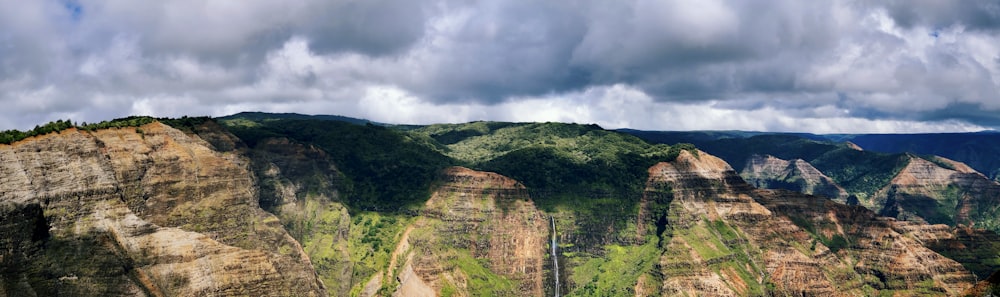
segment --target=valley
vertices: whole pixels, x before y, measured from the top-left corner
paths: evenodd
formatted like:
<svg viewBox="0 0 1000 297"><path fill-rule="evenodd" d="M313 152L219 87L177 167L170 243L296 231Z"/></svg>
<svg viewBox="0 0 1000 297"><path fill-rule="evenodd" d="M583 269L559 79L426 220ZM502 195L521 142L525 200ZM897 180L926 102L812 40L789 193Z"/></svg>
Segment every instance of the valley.
<svg viewBox="0 0 1000 297"><path fill-rule="evenodd" d="M342 118L254 113L219 118L131 119L86 128L68 127L0 145L0 262L0 296L89 295L168 296L200 295L351 296L666 296L685 294L704 296L959 296L996 290L995 282L984 282L1000 268L999 226L1000 184L965 163L939 156L866 151L864 146L788 135L768 135L674 142L641 134L609 131L592 124L479 122L420 126L396 126Z"/></svg>

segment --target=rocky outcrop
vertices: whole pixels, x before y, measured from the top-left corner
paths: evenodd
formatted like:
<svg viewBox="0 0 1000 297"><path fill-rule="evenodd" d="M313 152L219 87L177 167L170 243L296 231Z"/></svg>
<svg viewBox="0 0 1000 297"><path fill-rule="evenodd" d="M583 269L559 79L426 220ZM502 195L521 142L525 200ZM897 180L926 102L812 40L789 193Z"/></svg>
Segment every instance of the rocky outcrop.
<svg viewBox="0 0 1000 297"><path fill-rule="evenodd" d="M423 218L414 223L412 231L406 233L396 253L405 260L390 266L389 272L402 267L400 274L394 276L399 282L396 295L413 297L429 290L439 294L447 293L456 296L497 295L539 296L543 294L543 265L548 231L546 218L534 206L523 185L513 180L494 173L481 172L459 167L451 167L442 172L439 185L426 203L422 213Z"/></svg>
<svg viewBox="0 0 1000 297"><path fill-rule="evenodd" d="M659 164L651 168L646 196L643 200L644 216L642 223L655 225L664 249L658 268L661 274L663 294L691 293L708 296L737 296L767 294L790 295L874 295L885 293L908 295L955 295L972 286L973 277L960 264L925 247L909 233L902 233L889 222L860 206L848 206L824 199L783 190L755 190L746 183L722 160L701 152L684 152L673 162Z"/></svg>
<svg viewBox="0 0 1000 297"><path fill-rule="evenodd" d="M246 158L231 152L220 152L210 142L159 123L153 123L136 128L107 129L90 132L73 129L28 139L11 145L0 145L0 204L4 205L0 226L12 231L0 250L5 267L20 267L3 271L3 290L9 295L71 296L75 295L218 296L262 295L279 296L325 296L325 287L317 278L310 261L300 246L283 228L277 218L259 208L255 182ZM225 143L224 139L210 139L216 143Z"/></svg>
<svg viewBox="0 0 1000 297"><path fill-rule="evenodd" d="M901 233L909 234L929 248L960 263L980 280L1000 270L1000 235L992 231L972 228L965 226L952 227L942 224L930 225L909 221L893 221L893 227Z"/></svg>
<svg viewBox="0 0 1000 297"><path fill-rule="evenodd" d="M962 163L939 157L928 159L912 156L908 164L892 179L891 183L874 195L875 205L882 206L880 214L905 220L923 221L933 224L966 225L1000 232L1000 184L991 180Z"/></svg>
<svg viewBox="0 0 1000 297"><path fill-rule="evenodd" d="M807 162L801 159L797 159L790 161L783 160L769 155L754 155L748 160L745 168L740 173L742 178L755 187L767 189L784 189L814 195L827 197L842 202L846 202L849 195L845 189Z"/></svg>

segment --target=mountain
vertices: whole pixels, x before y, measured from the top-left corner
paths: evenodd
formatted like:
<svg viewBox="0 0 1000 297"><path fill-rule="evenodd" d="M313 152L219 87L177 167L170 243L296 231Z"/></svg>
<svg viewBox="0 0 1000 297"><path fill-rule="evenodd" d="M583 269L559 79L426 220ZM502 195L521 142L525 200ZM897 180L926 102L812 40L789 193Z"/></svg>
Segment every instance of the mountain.
<svg viewBox="0 0 1000 297"><path fill-rule="evenodd" d="M1000 246L997 234L972 223L952 226L880 216L885 212L792 191L753 188L722 158L689 144L657 144L591 124L479 122L422 126L379 126L334 120L247 114L217 119L197 118L167 119L133 118L85 128L66 127L0 145L0 296L80 295L178 296L199 295L236 296L489 296L658 296L684 293L714 296L813 295L956 295L990 285L974 283L1000 268ZM948 185L980 180L958 163L927 157L926 162L954 171L924 170L908 157L855 150L808 139L802 147L828 147L837 154L810 158L759 157L738 167L761 178L820 189L841 185L845 192L865 192L864 182L844 183L842 177L862 178L889 168L884 181L897 183L893 204L916 214L910 196L944 197L934 183L921 183L920 171L948 177ZM828 165L842 158L862 158L870 165ZM879 187L869 197L891 197ZM974 208L966 214L975 222Z"/></svg>
<svg viewBox="0 0 1000 297"><path fill-rule="evenodd" d="M747 164L740 174L743 179L755 187L770 189L785 189L803 193L828 197L841 202L848 203L849 193L834 181L807 162L801 159L790 161L783 160L769 155L754 155L748 160Z"/></svg>
<svg viewBox="0 0 1000 297"><path fill-rule="evenodd" d="M885 153L910 153L920 155L934 155L962 162L992 179L1000 178L1000 133L989 131L973 133L874 134L828 134L822 135L803 133L779 133L736 131L648 131L624 129L618 131L630 134L651 142L668 144L679 143L691 143L712 152L724 144L743 143L757 143L767 138L783 146L798 141L813 141L832 145L849 144L869 151ZM743 161L733 163L739 168ZM729 156L724 156L725 160L734 161ZM760 136L756 140L750 139Z"/></svg>
<svg viewBox="0 0 1000 297"><path fill-rule="evenodd" d="M989 179L962 163L939 157L910 157L908 163L889 183L875 195L873 201L882 206L881 214L904 219L912 218L934 223L953 225L968 225L996 231L1000 230L998 223L1000 196L1000 183Z"/></svg>
<svg viewBox="0 0 1000 297"><path fill-rule="evenodd" d="M307 120L330 121L336 121L349 123L359 125L364 125L369 124L381 126L387 126L387 124L380 123L362 119L336 115L307 115L295 113L275 113L253 112L243 112L218 118L219 121L230 122L244 119L244 123L261 122L280 120Z"/></svg>
<svg viewBox="0 0 1000 297"><path fill-rule="evenodd" d="M991 178L996 179L1000 173L1000 133L992 132L967 133L907 134L866 134L845 136L842 141L850 141L868 150L883 152L908 152L923 155L935 155L958 161L966 164Z"/></svg>
<svg viewBox="0 0 1000 297"><path fill-rule="evenodd" d="M755 190L747 184L722 160L709 155L684 152L676 161L651 167L647 202L655 201L658 210L646 212L652 216L644 221L650 221L659 216L663 231L660 236L666 248L660 258L664 280L663 293L668 295L686 292L699 292L716 295L756 295L768 292L784 295L876 295L885 290L904 295L959 294L972 280L971 275L957 263L922 246L908 235L895 228L892 221L882 220L870 211L788 191ZM924 280L918 284L904 280Z"/></svg>
<svg viewBox="0 0 1000 297"><path fill-rule="evenodd" d="M998 219L1000 211L996 205L1000 202L1000 184L963 163L939 156L904 153L884 153L867 150L853 142L836 143L828 140L785 134L759 134L747 137L734 136L706 138L704 132L644 132L636 134L652 140L683 139L704 141L697 146L745 169L741 174L756 186L777 189L788 189L810 194L823 195L845 203L862 205L885 216L908 220L913 220L952 225L971 225L999 232ZM962 136L969 139L994 137L992 133L975 133ZM870 139L878 137L859 135L836 135L841 139ZM829 190L818 192L815 185L820 185ZM889 139L903 137L896 135L880 135ZM923 137L938 137L942 135L928 134ZM921 135L912 135L910 139L917 139ZM810 173L810 167L819 171Z"/></svg>
<svg viewBox="0 0 1000 297"><path fill-rule="evenodd" d="M314 268L299 243L290 236L273 215L258 207L254 178L245 165L250 161L238 154L222 151L199 137L188 135L157 121L139 127L102 129L91 132L73 128L0 146L0 210L0 226L4 231L0 258L3 262L2 294L9 296L70 296L125 295L169 296L192 295L267 295L280 294L306 296L326 295L326 288L316 277Z"/></svg>

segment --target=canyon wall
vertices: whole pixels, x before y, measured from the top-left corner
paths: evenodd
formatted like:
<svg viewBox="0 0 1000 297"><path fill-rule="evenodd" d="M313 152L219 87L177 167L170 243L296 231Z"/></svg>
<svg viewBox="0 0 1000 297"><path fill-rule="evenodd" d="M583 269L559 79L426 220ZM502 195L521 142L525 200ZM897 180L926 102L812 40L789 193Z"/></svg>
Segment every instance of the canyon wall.
<svg viewBox="0 0 1000 297"><path fill-rule="evenodd" d="M535 208L524 186L513 180L494 173L476 171L460 167L451 167L441 173L440 184L426 203L421 218L417 220L396 249L399 261L389 266L390 271L398 270L400 285L394 296L417 296L427 292L465 296L497 295L506 296L542 296L544 291L543 282L546 276L543 269L549 231L548 218Z"/></svg>
<svg viewBox="0 0 1000 297"><path fill-rule="evenodd" d="M249 169L249 160L236 153L222 152L207 141L159 123L152 123L140 127L107 129L91 132L72 129L27 139L10 145L0 145L0 202L3 212L0 227L7 231L0 251L4 269L1 292L11 296L122 295L151 296L238 296L242 295L301 296L318 296L326 294L324 285L317 278L310 261L301 247L282 227L277 218L259 208L255 180Z"/></svg>

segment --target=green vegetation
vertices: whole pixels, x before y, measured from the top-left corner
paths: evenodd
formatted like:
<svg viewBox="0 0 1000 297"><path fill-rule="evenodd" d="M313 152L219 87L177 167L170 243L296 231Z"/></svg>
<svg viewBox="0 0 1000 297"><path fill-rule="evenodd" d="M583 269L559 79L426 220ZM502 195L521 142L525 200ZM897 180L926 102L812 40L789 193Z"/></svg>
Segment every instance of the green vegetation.
<svg viewBox="0 0 1000 297"><path fill-rule="evenodd" d="M875 192L884 187L907 165L910 159L906 154L887 154L865 151L859 151L847 148L841 148L826 153L810 162L814 166L846 189L849 193L856 194L860 197L871 197Z"/></svg>
<svg viewBox="0 0 1000 297"><path fill-rule="evenodd" d="M464 249L454 249L455 255L451 258L450 263L455 265L465 273L468 278L468 291L473 293L477 296L507 296L514 295L517 291L513 281L498 275L489 269L485 259L480 259L473 257L469 251Z"/></svg>
<svg viewBox="0 0 1000 297"><path fill-rule="evenodd" d="M448 143L438 150L451 157L459 164L478 170L495 172L522 182L528 189L536 206L547 212L569 212L575 214L573 223L582 232L600 232L591 236L594 243L635 237L635 216L638 212L638 204L648 177L648 168L659 162L674 160L682 150L694 151L694 146L689 144L671 146L650 144L634 136L605 130L598 126L557 123L516 123L475 122L466 124L435 125L409 130L441 143Z"/></svg>
<svg viewBox="0 0 1000 297"><path fill-rule="evenodd" d="M804 230L813 237L812 245L809 250L815 250L816 241L823 243L832 253L835 253L842 249L849 247L850 243L847 238L836 232L835 228L831 226L817 229L816 225L808 219L796 216L789 216L788 218L796 225ZM824 231L833 233L834 234L828 237L823 235Z"/></svg>
<svg viewBox="0 0 1000 297"><path fill-rule="evenodd" d="M691 270L703 269L720 276L733 291L742 296L766 296L775 290L774 285L769 282L764 271L764 267L760 266L760 249L745 241L746 235L736 227L732 226L721 220L711 220L704 217L687 225L670 231L672 238L664 237L672 243L664 246L662 264L664 277L682 276L690 275ZM700 260L701 264L692 257L691 249ZM670 222L676 222L678 218L672 217Z"/></svg>
<svg viewBox="0 0 1000 297"><path fill-rule="evenodd" d="M54 132L58 133L59 132L77 126L70 120L59 120L52 122L50 122L41 126L36 126L31 130L24 132L16 130L8 130L0 132L0 144L11 144L29 137L48 134Z"/></svg>
<svg viewBox="0 0 1000 297"><path fill-rule="evenodd" d="M462 124L439 124L422 127L415 129L420 133L428 135L440 143L446 145L450 145L472 137L486 135L498 129L518 125L514 123L496 122L488 122L481 121Z"/></svg>
<svg viewBox="0 0 1000 297"><path fill-rule="evenodd" d="M348 244L349 261L353 264L351 280L360 280L353 283L351 288L352 296L358 294L363 288L365 282L377 273L386 269L390 262L391 255L401 237L403 231L410 220L400 216L391 214L382 214L375 212L363 212L352 215Z"/></svg>
<svg viewBox="0 0 1000 297"><path fill-rule="evenodd" d="M953 163L949 162L946 160L940 157L932 155L923 155L918 157L933 163L938 166L949 170L957 170Z"/></svg>
<svg viewBox="0 0 1000 297"><path fill-rule="evenodd" d="M112 128L116 128L137 127L157 121L157 119L155 118L144 116L131 116L129 117L116 119L109 121L103 121L99 123L91 124L82 124L79 128L85 131L91 131Z"/></svg>
<svg viewBox="0 0 1000 297"><path fill-rule="evenodd" d="M771 155L784 160L802 159L807 161L814 160L829 152L841 149L847 149L844 145L808 139L793 135L760 135L747 138L732 138L703 142L694 142L700 149L725 160L738 171L744 168L748 159L755 154L764 154Z"/></svg>
<svg viewBox="0 0 1000 297"><path fill-rule="evenodd" d="M208 117L183 117L178 119L162 118L156 118L144 116L131 116L92 124L83 123L77 124L70 120L57 120L40 126L36 126L31 130L22 132L17 130L8 130L0 132L0 144L10 144L31 137L53 133L57 133L72 128L77 128L84 131L92 131L101 129L116 128L137 127L158 121L178 129L193 133L193 128L212 119ZM136 132L141 134L141 129Z"/></svg>
<svg viewBox="0 0 1000 297"><path fill-rule="evenodd" d="M636 246L627 246L611 245L605 246L606 251L603 257L569 257L571 261L579 262L570 276L572 281L577 287L572 289L566 296L622 296L635 295L636 282L642 275L651 273L653 268L657 261L660 254L656 237L649 237L645 244Z"/></svg>
<svg viewBox="0 0 1000 297"><path fill-rule="evenodd" d="M192 117L184 116L180 118L161 118L155 119L164 124L187 133L192 133L196 132L196 128L208 122L213 120L209 117Z"/></svg>
<svg viewBox="0 0 1000 297"><path fill-rule="evenodd" d="M633 136L604 130L595 125L581 125L557 123L533 123L521 124L482 122L465 124L434 125L412 130L447 145L441 152L474 169L496 172L520 181L531 190L536 204L548 211L552 211L556 205L571 205L580 206L579 210L588 211L594 207L604 210L607 205L598 200L605 197L613 197L616 203L625 202L625 207L616 207L631 212L647 177L646 169L658 162L673 160L682 149L694 150L692 145L671 146L650 144ZM580 200L591 200L579 205Z"/></svg>
<svg viewBox="0 0 1000 297"><path fill-rule="evenodd" d="M314 145L324 150L345 176L343 192L347 198L345 202L353 211L365 211L394 212L411 210L428 198L432 182L440 170L454 163L439 152L436 143L429 138L375 125L358 125L337 121L297 120L271 120L260 122L249 122L245 119L230 119L220 122L252 148L260 141L267 138L288 138L302 143Z"/></svg>

